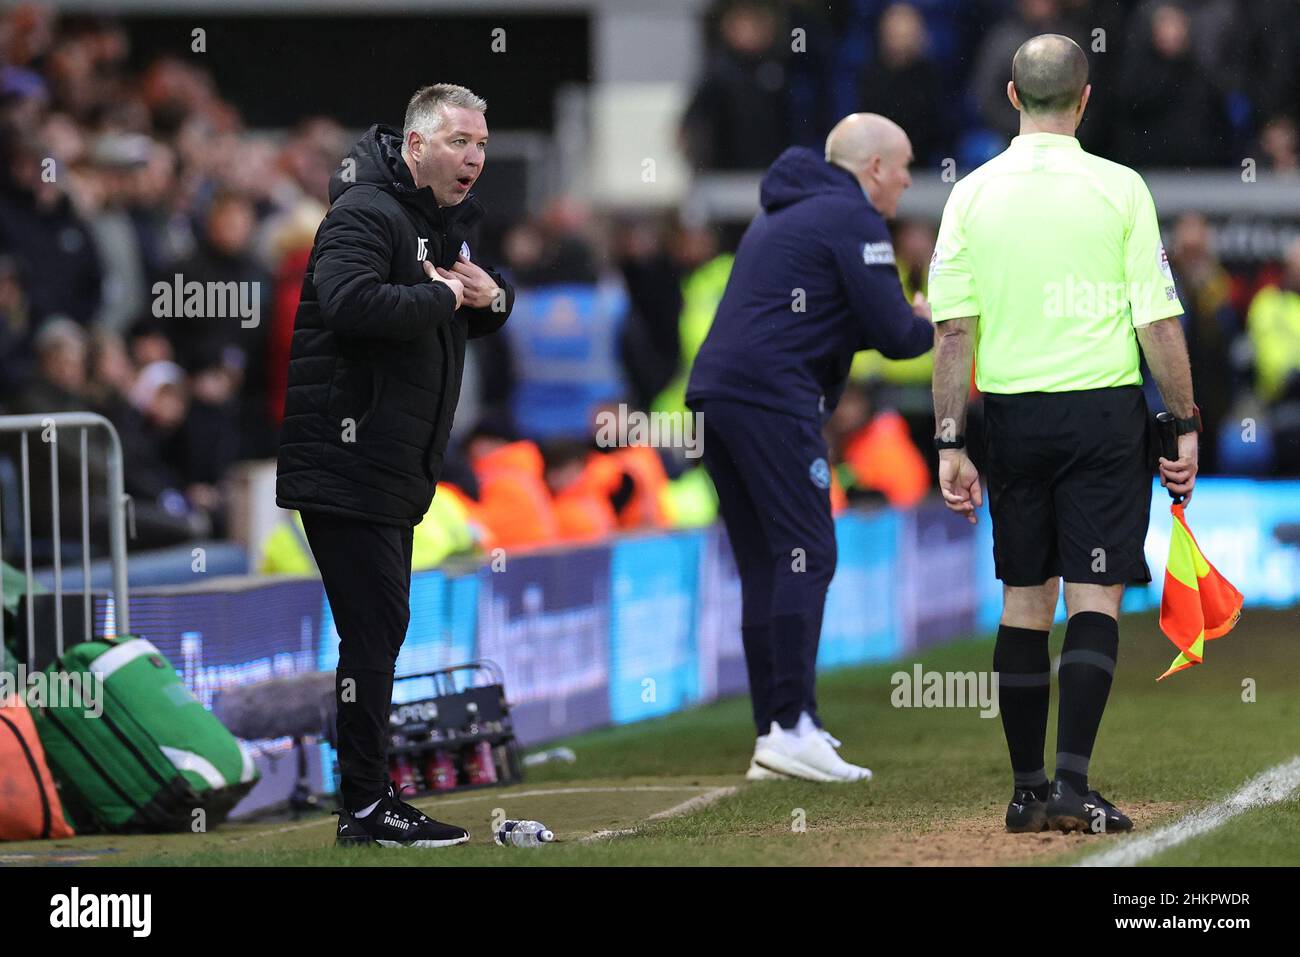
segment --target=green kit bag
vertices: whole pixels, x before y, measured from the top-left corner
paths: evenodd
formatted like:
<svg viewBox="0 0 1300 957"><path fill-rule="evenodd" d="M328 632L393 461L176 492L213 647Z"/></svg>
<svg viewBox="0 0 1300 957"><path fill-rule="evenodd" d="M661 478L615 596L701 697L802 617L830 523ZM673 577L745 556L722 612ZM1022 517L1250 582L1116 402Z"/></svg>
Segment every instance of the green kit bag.
<svg viewBox="0 0 1300 957"><path fill-rule="evenodd" d="M185 686L169 661L148 641L131 635L76 644L48 667L52 700L37 710L37 729L49 763L78 831L95 829L116 832L204 831L219 824L256 783L259 774L241 744ZM55 681L62 682L63 694L54 694Z"/></svg>

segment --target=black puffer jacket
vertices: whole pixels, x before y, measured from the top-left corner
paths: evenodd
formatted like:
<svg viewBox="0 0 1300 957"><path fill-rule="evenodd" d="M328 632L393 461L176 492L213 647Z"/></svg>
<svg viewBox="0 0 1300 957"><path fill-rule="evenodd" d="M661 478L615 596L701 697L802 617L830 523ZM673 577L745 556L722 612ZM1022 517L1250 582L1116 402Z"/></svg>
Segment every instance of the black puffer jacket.
<svg viewBox="0 0 1300 957"><path fill-rule="evenodd" d="M455 207L438 207L430 188L416 189L400 153L401 134L390 127L374 126L365 134L333 177L330 188L332 206L316 235L295 320L277 472L277 502L282 508L328 512L400 526L418 524L430 504L441 467L459 395L467 339L488 334L502 327L513 305L514 291L497 273L487 270L505 293L505 310L456 308L450 288L427 279L422 261L450 269L483 209L472 193Z"/></svg>

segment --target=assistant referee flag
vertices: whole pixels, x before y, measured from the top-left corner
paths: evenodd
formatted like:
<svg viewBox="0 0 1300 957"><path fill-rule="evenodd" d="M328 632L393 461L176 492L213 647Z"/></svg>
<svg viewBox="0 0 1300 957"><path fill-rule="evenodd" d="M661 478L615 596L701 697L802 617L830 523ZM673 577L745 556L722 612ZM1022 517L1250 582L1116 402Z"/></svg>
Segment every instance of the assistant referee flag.
<svg viewBox="0 0 1300 957"><path fill-rule="evenodd" d="M1204 557L1186 522L1183 505L1174 503L1171 507L1173 523L1160 612L1160 627L1167 637L1180 649L1180 653L1157 681L1202 662L1205 641L1220 637L1232 630L1239 619L1244 597Z"/></svg>

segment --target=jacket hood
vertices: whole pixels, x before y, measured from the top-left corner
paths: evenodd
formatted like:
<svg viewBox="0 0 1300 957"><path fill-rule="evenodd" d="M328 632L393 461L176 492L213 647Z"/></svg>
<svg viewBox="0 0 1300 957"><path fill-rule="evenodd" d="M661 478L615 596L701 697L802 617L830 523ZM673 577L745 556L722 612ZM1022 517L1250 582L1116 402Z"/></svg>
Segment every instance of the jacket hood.
<svg viewBox="0 0 1300 957"><path fill-rule="evenodd" d="M352 148L344 161L331 177L329 188L329 199L333 204L350 187L361 184L377 187L391 194L400 201L419 210L434 223L443 223L444 208L439 207L431 189L427 187L416 189L408 166L401 156L402 132L388 125L378 124L371 127ZM457 219L463 218L469 210L475 210L474 219L483 211L471 192L458 206L446 208Z"/></svg>
<svg viewBox="0 0 1300 957"><path fill-rule="evenodd" d="M826 161L821 155L806 147L791 147L784 151L770 167L762 180L760 196L761 207L770 212L792 205L800 201L819 194L841 194L865 198L865 194L856 179L847 170Z"/></svg>

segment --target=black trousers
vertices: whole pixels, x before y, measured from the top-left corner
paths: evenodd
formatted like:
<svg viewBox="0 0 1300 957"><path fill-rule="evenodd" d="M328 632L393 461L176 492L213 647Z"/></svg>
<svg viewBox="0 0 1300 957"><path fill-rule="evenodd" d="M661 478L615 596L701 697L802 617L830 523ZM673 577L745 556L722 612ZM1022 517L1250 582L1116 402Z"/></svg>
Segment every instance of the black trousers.
<svg viewBox="0 0 1300 957"><path fill-rule="evenodd" d="M773 720L785 728L793 727L804 710L820 725L815 694L815 669L827 589L836 567L837 548L829 495L830 477L825 443L816 422L742 403L706 399L697 405L703 419L703 460L717 490L720 510L736 561L742 587L742 632L756 731L766 735Z"/></svg>
<svg viewBox="0 0 1300 957"><path fill-rule="evenodd" d="M306 536L322 578L340 641L336 675L337 739L343 808L357 811L382 797L388 787L387 756L389 719L395 664L409 624L413 529L348 518L327 513L303 511L302 516Z"/></svg>

